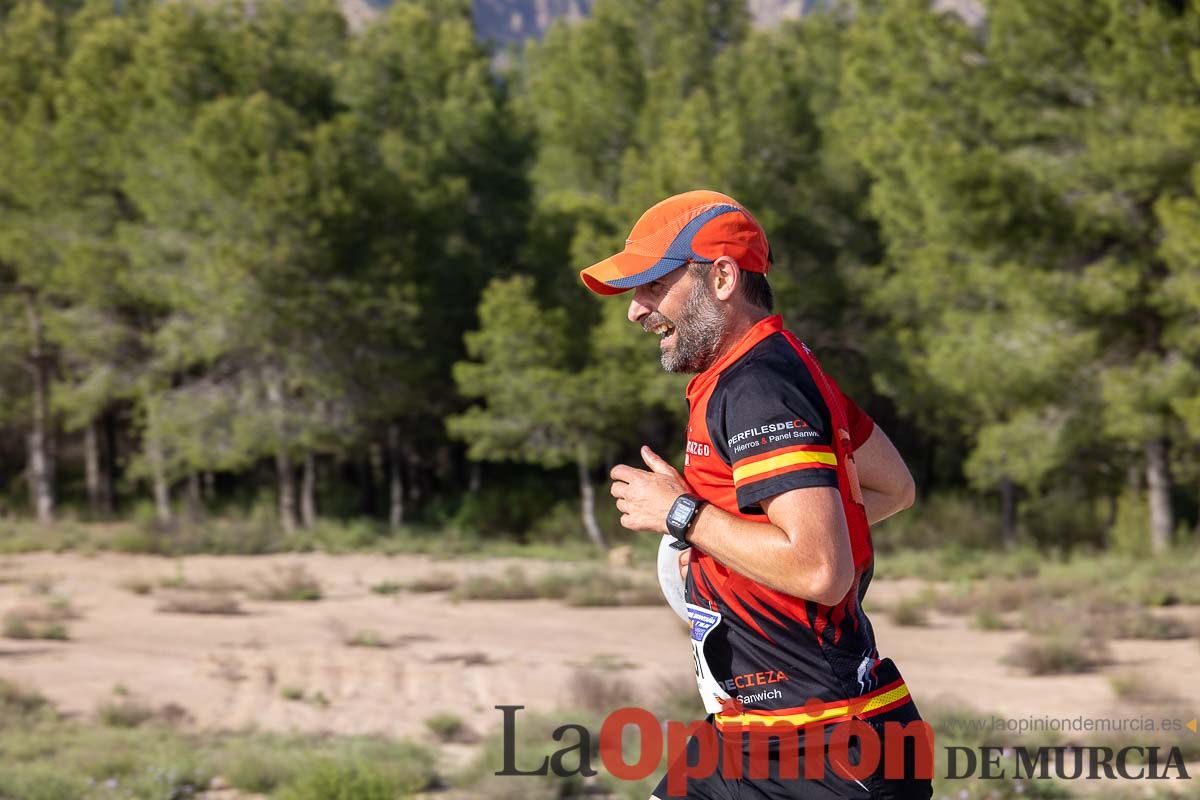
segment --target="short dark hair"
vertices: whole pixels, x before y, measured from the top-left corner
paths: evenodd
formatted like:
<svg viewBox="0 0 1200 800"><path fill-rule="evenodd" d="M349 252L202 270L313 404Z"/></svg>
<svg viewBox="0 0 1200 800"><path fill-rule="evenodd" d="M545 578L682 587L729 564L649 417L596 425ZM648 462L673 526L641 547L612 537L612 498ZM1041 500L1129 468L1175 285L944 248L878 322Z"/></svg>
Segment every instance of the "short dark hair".
<svg viewBox="0 0 1200 800"><path fill-rule="evenodd" d="M751 304L767 312L772 312L774 307L774 299L772 290L765 274L742 270L740 274L739 286L743 298ZM712 262L693 262L687 265L690 273L697 278L705 278Z"/></svg>
<svg viewBox="0 0 1200 800"><path fill-rule="evenodd" d="M774 299L772 290L765 274L743 271L740 277L742 295L749 303L768 312L772 312L774 307Z"/></svg>

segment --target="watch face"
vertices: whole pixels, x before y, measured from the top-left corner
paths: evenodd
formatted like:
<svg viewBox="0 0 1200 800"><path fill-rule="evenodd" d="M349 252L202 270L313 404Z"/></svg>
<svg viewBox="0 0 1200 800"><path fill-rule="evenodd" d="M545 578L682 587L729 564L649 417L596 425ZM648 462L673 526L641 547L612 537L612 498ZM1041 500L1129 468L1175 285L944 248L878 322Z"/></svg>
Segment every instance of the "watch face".
<svg viewBox="0 0 1200 800"><path fill-rule="evenodd" d="M675 526L682 526L688 521L691 511L691 504L676 503L672 508L669 517L671 524Z"/></svg>

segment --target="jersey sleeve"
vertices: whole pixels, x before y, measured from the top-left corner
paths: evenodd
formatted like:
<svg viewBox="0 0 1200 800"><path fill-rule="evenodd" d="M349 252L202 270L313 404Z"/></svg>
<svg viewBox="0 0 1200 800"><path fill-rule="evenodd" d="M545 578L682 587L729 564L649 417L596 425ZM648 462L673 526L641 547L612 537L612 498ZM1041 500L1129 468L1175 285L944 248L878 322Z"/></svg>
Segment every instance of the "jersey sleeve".
<svg viewBox="0 0 1200 800"><path fill-rule="evenodd" d="M761 501L793 489L838 486L837 459L832 443L831 413L811 376L802 364L789 365L786 370L774 363L748 365L730 377L720 394L715 420L710 416L710 435L722 445L718 450L732 468L737 504L742 513L759 514Z"/></svg>

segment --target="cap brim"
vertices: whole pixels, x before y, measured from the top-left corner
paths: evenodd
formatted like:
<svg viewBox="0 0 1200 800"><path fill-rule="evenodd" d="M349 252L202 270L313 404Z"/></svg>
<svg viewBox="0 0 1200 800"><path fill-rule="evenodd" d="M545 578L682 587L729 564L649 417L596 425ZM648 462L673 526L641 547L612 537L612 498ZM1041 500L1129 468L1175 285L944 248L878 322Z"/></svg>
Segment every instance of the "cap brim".
<svg viewBox="0 0 1200 800"><path fill-rule="evenodd" d="M620 294L661 277L666 273L686 264L686 260L674 263L674 259L659 258L623 251L582 270L580 274L583 282L588 289L597 294L607 296Z"/></svg>

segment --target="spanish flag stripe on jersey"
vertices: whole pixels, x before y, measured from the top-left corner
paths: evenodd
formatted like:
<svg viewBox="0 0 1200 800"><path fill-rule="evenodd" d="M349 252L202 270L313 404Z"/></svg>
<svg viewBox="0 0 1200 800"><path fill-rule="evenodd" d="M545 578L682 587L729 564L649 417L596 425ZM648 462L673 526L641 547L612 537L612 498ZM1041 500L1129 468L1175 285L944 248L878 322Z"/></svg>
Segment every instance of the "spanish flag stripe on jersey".
<svg viewBox="0 0 1200 800"><path fill-rule="evenodd" d="M870 717L896 707L909 699L909 692L904 682L900 680L866 695L834 703L820 704L799 708L765 711L748 710L738 714L716 714L714 720L719 728L733 725L772 724L780 722L800 726L821 723L827 724L855 717Z"/></svg>
<svg viewBox="0 0 1200 800"><path fill-rule="evenodd" d="M786 451L775 451L764 456L742 460L733 470L733 478L735 485L740 485L747 480L766 473L791 467L800 468L804 466L824 466L837 467L838 459L829 447L818 449L798 449L790 448Z"/></svg>
<svg viewBox="0 0 1200 800"><path fill-rule="evenodd" d="M742 489L757 483L777 476L802 470L814 469L833 470L834 467L822 463L812 462L814 463L796 464L786 465L786 466L755 475L736 484L737 488Z"/></svg>

